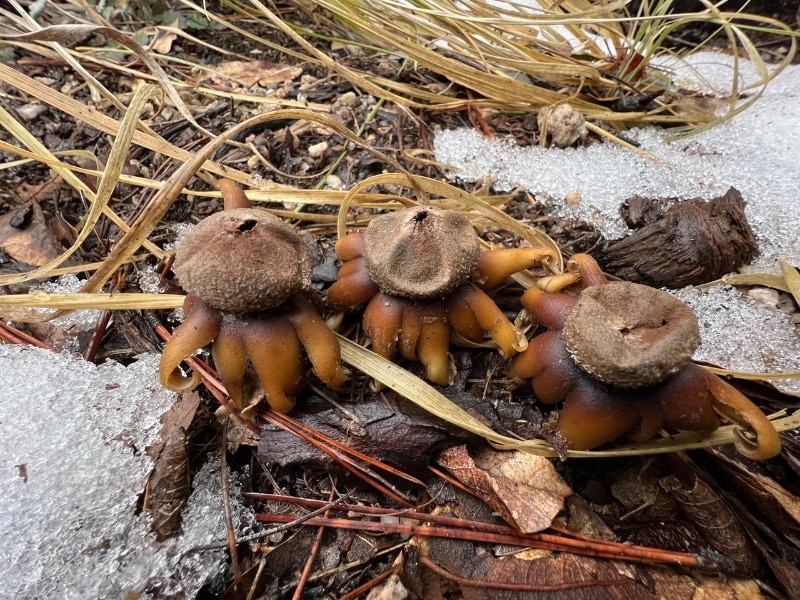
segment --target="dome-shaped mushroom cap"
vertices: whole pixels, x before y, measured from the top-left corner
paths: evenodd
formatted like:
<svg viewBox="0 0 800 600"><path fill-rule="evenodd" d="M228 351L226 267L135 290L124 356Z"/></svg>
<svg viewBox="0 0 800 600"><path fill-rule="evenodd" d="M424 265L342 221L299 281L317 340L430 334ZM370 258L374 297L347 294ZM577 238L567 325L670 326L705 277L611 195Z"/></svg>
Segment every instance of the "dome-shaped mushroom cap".
<svg viewBox="0 0 800 600"><path fill-rule="evenodd" d="M292 227L265 210L257 208L236 208L216 213L202 220L184 239L177 250L174 266L178 281L185 290L220 310L236 313L246 313L275 307L292 295L309 287L313 265L308 248Z"/></svg>
<svg viewBox="0 0 800 600"><path fill-rule="evenodd" d="M480 251L478 236L466 216L456 211L441 210L428 207L416 207L382 215L371 221L365 232L364 243L364 259L371 278L384 293L409 298L427 298L441 296L451 291L466 281L477 267Z"/></svg>
<svg viewBox="0 0 800 600"><path fill-rule="evenodd" d="M700 343L699 329L696 317L690 307L668 293L642 285L628 282L616 282L585 288L568 318L563 333L566 346L578 366L594 378L610 385L622 388L638 388L658 383L680 370L689 360Z"/></svg>

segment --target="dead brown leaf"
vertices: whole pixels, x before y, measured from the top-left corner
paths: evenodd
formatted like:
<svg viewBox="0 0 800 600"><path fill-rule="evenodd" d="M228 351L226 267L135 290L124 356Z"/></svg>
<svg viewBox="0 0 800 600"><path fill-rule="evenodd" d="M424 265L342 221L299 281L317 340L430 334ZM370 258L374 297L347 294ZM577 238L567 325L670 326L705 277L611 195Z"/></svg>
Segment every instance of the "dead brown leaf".
<svg viewBox="0 0 800 600"><path fill-rule="evenodd" d="M548 528L552 523L553 519L564 506L564 498L572 494L572 490L555 470L549 459L517 451L500 451L485 449L476 454L474 459L469 456L465 446L448 448L439 455L438 462L501 515L507 522L523 533L533 533Z"/></svg>
<svg viewBox="0 0 800 600"><path fill-rule="evenodd" d="M673 474L661 479L661 484L664 489L673 495L685 517L703 533L706 540L720 552L748 571L753 572L759 567L759 561L749 540L749 536L735 514L714 489L699 477L691 474L681 479Z"/></svg>
<svg viewBox="0 0 800 600"><path fill-rule="evenodd" d="M283 64L277 64L262 60L254 60L252 61L231 61L219 63L212 72L204 70L191 80L196 84L202 83L225 86L229 86L231 81L244 87L249 88L257 84L264 87L270 84L282 83L296 78L303 73L303 67Z"/></svg>
<svg viewBox="0 0 800 600"><path fill-rule="evenodd" d="M187 431L191 425L201 400L200 396L195 392L181 394L179 402L169 411L162 416L161 444L146 450L154 459L154 466L146 485L143 509L151 513L153 519L151 527L160 541L171 538L180 533L181 513L191 491L189 463L187 451Z"/></svg>
<svg viewBox="0 0 800 600"><path fill-rule="evenodd" d="M172 31L156 30L153 40L150 44L149 49L152 52L160 54L168 54L171 50L174 43L178 36ZM178 27L180 21L176 18L173 22L168 24L171 27Z"/></svg>
<svg viewBox="0 0 800 600"><path fill-rule="evenodd" d="M13 260L38 267L46 264L62 254L63 249L48 226L44 215L38 203L33 201L23 205L0 218L0 247Z"/></svg>

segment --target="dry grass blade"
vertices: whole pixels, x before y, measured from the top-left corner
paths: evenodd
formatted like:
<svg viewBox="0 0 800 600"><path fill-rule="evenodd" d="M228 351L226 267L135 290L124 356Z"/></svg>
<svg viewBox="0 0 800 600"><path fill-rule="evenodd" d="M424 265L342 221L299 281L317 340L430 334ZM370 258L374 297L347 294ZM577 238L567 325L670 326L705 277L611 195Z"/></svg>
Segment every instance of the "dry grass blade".
<svg viewBox="0 0 800 600"><path fill-rule="evenodd" d="M705 366L706 369L713 373L726 377L732 377L737 379L757 381L773 381L796 378L800 378L800 371L792 371L776 373L756 372L750 372L740 371L708 366Z"/></svg>
<svg viewBox="0 0 800 600"><path fill-rule="evenodd" d="M119 122L111 117L101 113L38 81L5 64L0 63L0 80L60 111L64 112L94 128L111 135L117 135L119 131ZM155 152L183 162L187 161L192 157L192 153L169 143L154 134L136 129L131 142ZM205 170L222 177L227 177L247 186L259 189L278 189L283 187L267 180L259 179L235 169L225 167L209 160L202 165ZM38 155L53 157L43 146L39 145ZM34 139L27 131L22 128L25 136ZM76 184L67 179L77 190ZM123 222L120 227L127 228Z"/></svg>
<svg viewBox="0 0 800 600"><path fill-rule="evenodd" d="M548 444L539 440L524 442L513 440L495 432L454 404L431 386L402 368L345 338L338 335L341 347L343 360L369 376L389 387L430 413L448 422L493 442L518 444L522 450L545 456L554 456L555 452Z"/></svg>
<svg viewBox="0 0 800 600"><path fill-rule="evenodd" d="M35 155L47 158L54 171L75 189L84 194L93 204L88 220L93 220L90 227L83 229L79 243L74 244L68 251L50 263L32 272L3 279L5 284L19 283L45 276L52 268L56 267L75 251L80 244L84 241L101 214L105 215L125 232L127 226L114 212L107 208L107 202L111 192L107 189L108 193L104 199L100 198L93 192L65 166L42 144L8 113L4 108L0 106L0 125L30 148ZM117 144L118 154L129 148L129 138L135 128L137 118L143 104L149 96L151 88L144 88L140 94L133 108L132 118L126 124L128 139L121 144ZM156 246L151 245L147 248L157 256L162 253Z"/></svg>
<svg viewBox="0 0 800 600"><path fill-rule="evenodd" d="M727 276L721 279L713 281L697 286L700 290L707 290L718 285L747 286L760 286L769 287L786 292L791 292L783 275L779 275L767 273L744 273Z"/></svg>
<svg viewBox="0 0 800 600"><path fill-rule="evenodd" d="M99 293L51 293L40 291L25 294L0 296L0 307L27 307L75 310L79 309L140 310L156 310L173 309L182 307L185 297L181 295L167 294L135 293L115 293L111 294Z"/></svg>
<svg viewBox="0 0 800 600"><path fill-rule="evenodd" d="M800 274L796 268L787 262L782 260L778 260L786 286L796 302L800 305Z"/></svg>
<svg viewBox="0 0 800 600"><path fill-rule="evenodd" d="M308 111L296 109L286 109L256 116L242 122L206 144L187 162L180 166L157 193L125 234L114 247L104 264L86 282L80 291L91 292L99 290L117 268L126 262L139 248L162 218L171 205L197 171L217 149L233 136L255 125L277 120L290 119L305 119L317 122L331 128L347 138L363 144L361 140L346 128L327 117ZM397 164L394 160L377 151L371 150L389 164Z"/></svg>

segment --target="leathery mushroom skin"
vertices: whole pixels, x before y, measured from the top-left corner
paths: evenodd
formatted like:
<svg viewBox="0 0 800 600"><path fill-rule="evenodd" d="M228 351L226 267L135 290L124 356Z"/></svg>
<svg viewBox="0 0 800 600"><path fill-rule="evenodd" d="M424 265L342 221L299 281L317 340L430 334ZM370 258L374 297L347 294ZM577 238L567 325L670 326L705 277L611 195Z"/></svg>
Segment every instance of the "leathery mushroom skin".
<svg viewBox="0 0 800 600"><path fill-rule="evenodd" d="M450 342L466 341L480 344L488 333L503 357L510 357L528 346L526 338L506 317L484 290L498 286L511 275L554 255L550 250L538 248L500 249L482 252L478 236L467 217L461 212L418 206L378 216L372 220L363 233L351 233L337 242L335 249L343 263L336 282L328 289L327 301L330 309L340 311L366 303L362 324L374 352L390 360L395 359L398 353L406 359L423 363L428 380L439 385L450 385L456 370L449 350Z"/></svg>
<svg viewBox="0 0 800 600"><path fill-rule="evenodd" d="M538 399L544 404L564 402L557 426L573 450L587 450L625 436L640 441L652 438L665 428L683 431L711 432L719 426L719 416L736 425L736 449L743 455L755 460L767 459L780 453L780 438L767 417L747 398L724 380L689 360L700 342L696 317L689 307L665 292L630 282L609 282L590 255L578 254L569 261L568 268L580 273L583 288L579 296L547 292L532 287L523 295L522 303L533 318L548 330L530 340L527 349L514 359L507 374L518 383L529 381Z"/></svg>
<svg viewBox="0 0 800 600"><path fill-rule="evenodd" d="M232 400L246 418L253 415L257 405L244 406L244 384L248 358L260 381L267 401L273 409L284 412L293 409L296 395L306 387L306 371L303 358L304 351L318 377L330 387L342 386L347 374L341 364L339 343L320 315L321 301L309 291L312 266L309 250L292 227L265 210L251 207L240 187L231 180L220 180L219 185L225 201L225 209L202 220L183 241L176 253L174 268L178 282L188 293L184 305L185 319L164 348L160 365L160 380L165 387L178 391L190 390L200 382L196 372L187 377L180 373L180 363L200 348L210 344L215 367Z"/></svg>

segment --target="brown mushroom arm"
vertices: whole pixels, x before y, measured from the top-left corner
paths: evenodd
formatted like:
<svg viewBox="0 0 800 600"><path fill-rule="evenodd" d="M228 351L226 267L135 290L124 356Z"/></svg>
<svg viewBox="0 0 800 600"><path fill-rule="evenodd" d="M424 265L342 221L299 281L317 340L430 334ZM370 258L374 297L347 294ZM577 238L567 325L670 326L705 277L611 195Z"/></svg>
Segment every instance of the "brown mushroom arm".
<svg viewBox="0 0 800 600"><path fill-rule="evenodd" d="M541 248L502 248L498 249L482 252L478 262L478 270L480 277L479 286L485 290L493 289L502 283L513 274L520 271L531 267L545 258L555 258L555 254L552 250Z"/></svg>
<svg viewBox="0 0 800 600"><path fill-rule="evenodd" d="M291 299L291 309L288 317L300 340L318 377L329 386L334 388L339 387L343 384L347 376L347 370L342 366L340 346L337 339L308 297L298 294Z"/></svg>
<svg viewBox="0 0 800 600"><path fill-rule="evenodd" d="M672 428L684 431L712 431L718 427L719 421L713 406L713 397L706 382L707 370L690 362L680 371L660 384L657 388L657 397L663 407L667 425Z"/></svg>
<svg viewBox="0 0 800 600"><path fill-rule="evenodd" d="M338 311L359 305L373 297L379 292L379 288L371 279L362 258L355 258L345 263L339 275L339 279L328 289L327 302L331 310Z"/></svg>
<svg viewBox="0 0 800 600"><path fill-rule="evenodd" d="M397 349L403 315L403 301L379 292L369 301L363 316L363 323L365 331L370 340L373 351L384 358L390 360L394 359Z"/></svg>
<svg viewBox="0 0 800 600"><path fill-rule="evenodd" d="M334 250L342 261L347 261L364 256L363 255L364 243L364 237L363 233L352 233L337 241L334 247Z"/></svg>
<svg viewBox="0 0 800 600"><path fill-rule="evenodd" d="M447 305L448 316L453 332L461 336L470 342L478 344L484 342L485 331L475 316L468 302L468 298L457 293L451 297ZM452 342L458 343L457 336Z"/></svg>
<svg viewBox="0 0 800 600"><path fill-rule="evenodd" d="M523 305L537 322L548 329L559 330L564 328L567 318L577 302L577 297L561 294L548 293L536 288L530 288L523 295L521 301Z"/></svg>
<svg viewBox="0 0 800 600"><path fill-rule="evenodd" d="M633 429L640 421L640 411L636 402L621 401L609 394L594 382L587 377L581 380L567 395L558 424L558 428L566 438L571 449L580 450L587 450L614 440Z"/></svg>
<svg viewBox="0 0 800 600"><path fill-rule="evenodd" d="M455 366L449 353L450 327L443 309L437 317L429 317L422 320L416 350L419 360L426 368L426 375L428 380L439 385L446 386L451 384L455 375Z"/></svg>
<svg viewBox="0 0 800 600"><path fill-rule="evenodd" d="M657 435L664 427L666 423L666 417L662 405L657 402L653 402L650 397L646 397L633 400L638 406L638 411L640 416L638 424L631 430L627 433L627 437L635 441L643 441L651 439ZM619 398L618 401L626 402L626 400Z"/></svg>
<svg viewBox="0 0 800 600"><path fill-rule="evenodd" d="M229 210L237 208L250 208L251 204L239 184L232 180L228 179L220 179L217 184L223 198L223 206L225 210Z"/></svg>
<svg viewBox="0 0 800 600"><path fill-rule="evenodd" d="M458 317L464 306L468 307L475 319L496 343L502 356L507 358L527 348L527 340L520 330L514 326L486 293L471 285L464 285L455 292L450 302L448 316L455 329L463 335L461 322Z"/></svg>
<svg viewBox="0 0 800 600"><path fill-rule="evenodd" d="M179 367L180 363L200 348L210 343L218 335L222 321L222 317L219 311L190 295L186 299L184 306L186 317L185 321L175 331L172 337L164 347L160 363L159 374L162 385L176 391L187 391L199 384L200 378L197 373L193 373L189 378L180 374Z"/></svg>
<svg viewBox="0 0 800 600"><path fill-rule="evenodd" d="M596 261L591 255L583 253L573 255L568 262L568 269L575 269L581 274L582 284L584 288L591 286L607 284L608 280L602 270Z"/></svg>
<svg viewBox="0 0 800 600"><path fill-rule="evenodd" d="M427 316L421 308L412 300L402 299L403 307L402 320L399 334L398 347L401 355L410 360L418 360L417 351L417 344L422 327L422 320Z"/></svg>
<svg viewBox="0 0 800 600"><path fill-rule="evenodd" d="M222 328L212 347L212 353L215 368L233 403L240 410L244 409L243 383L247 362L247 352L244 342L244 325L238 321L223 324Z"/></svg>
<svg viewBox="0 0 800 600"><path fill-rule="evenodd" d="M563 343L558 338L558 332L552 331L547 331L533 338L529 343L528 348L514 359L507 371L507 375L518 384L529 380L538 399L542 402L548 404L562 401L581 375L569 356Z"/></svg>
<svg viewBox="0 0 800 600"><path fill-rule="evenodd" d="M302 357L302 344L292 324L285 319L285 315L279 313L274 315L262 316L253 319L249 322L244 335L245 347L261 383L266 399L272 409L281 412L289 412L295 406L295 395L304 389L306 381ZM250 406L250 411L242 413L247 418L253 410Z"/></svg>
<svg viewBox="0 0 800 600"><path fill-rule="evenodd" d="M736 432L737 439L735 446L738 452L744 456L753 460L764 460L775 456L781 452L781 444L779 435L771 423L759 408L746 397L732 386L710 372L706 372L706 385L712 396L713 407L721 416L738 426Z"/></svg>

